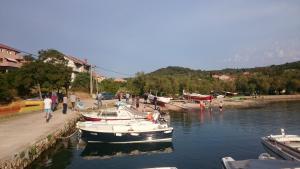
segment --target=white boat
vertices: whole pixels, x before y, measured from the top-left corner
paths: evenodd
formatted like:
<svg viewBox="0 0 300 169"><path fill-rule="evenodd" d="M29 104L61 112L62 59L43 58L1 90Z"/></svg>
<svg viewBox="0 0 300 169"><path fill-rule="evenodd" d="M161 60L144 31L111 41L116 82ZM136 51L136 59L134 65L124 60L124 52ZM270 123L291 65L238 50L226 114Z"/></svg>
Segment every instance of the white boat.
<svg viewBox="0 0 300 169"><path fill-rule="evenodd" d="M161 142L171 142L172 138L173 128L169 127L167 123L154 122L145 120L120 120L116 121L105 121L93 122L89 121L85 122L78 122L77 125L81 134L81 138L85 141L91 143L111 143L115 144L136 143Z"/></svg>
<svg viewBox="0 0 300 169"><path fill-rule="evenodd" d="M117 108L111 108L102 110L99 112L86 112L81 114L86 121L93 121L110 120L122 120L141 119L146 119L147 115L147 112L138 112L125 106L120 106Z"/></svg>
<svg viewBox="0 0 300 169"><path fill-rule="evenodd" d="M271 159L263 160L257 159L241 160L237 161L235 160L231 157L225 157L223 158L222 159L222 165L223 169L296 169L300 167L300 162L293 161L279 160L275 160Z"/></svg>
<svg viewBox="0 0 300 169"><path fill-rule="evenodd" d="M151 102L155 102L154 101L155 96L157 98L157 101L158 105L164 106L166 104L170 103L170 102L172 98L168 97L157 96L151 95L153 94L149 94L148 97L148 98Z"/></svg>
<svg viewBox="0 0 300 169"><path fill-rule="evenodd" d="M300 136L298 135L286 135L284 129L281 129L281 135L269 135L271 136L262 137L262 144L266 147L273 153L278 156L284 159L289 160L300 161Z"/></svg>

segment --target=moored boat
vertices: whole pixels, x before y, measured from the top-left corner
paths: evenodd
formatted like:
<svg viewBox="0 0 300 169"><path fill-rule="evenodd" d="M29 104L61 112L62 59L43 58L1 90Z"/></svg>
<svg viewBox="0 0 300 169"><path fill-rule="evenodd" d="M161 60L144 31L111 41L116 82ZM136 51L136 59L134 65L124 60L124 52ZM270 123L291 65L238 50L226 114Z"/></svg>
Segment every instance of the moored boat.
<svg viewBox="0 0 300 169"><path fill-rule="evenodd" d="M159 123L161 122L156 123L151 121L143 120L134 120L126 121L118 120L120 121L116 121L84 122L78 122L76 127L80 129L82 141L83 140L90 143L111 143L115 144L136 143L161 142L168 142L172 141L173 128L169 127L167 123Z"/></svg>
<svg viewBox="0 0 300 169"><path fill-rule="evenodd" d="M298 135L286 135L284 129L281 129L281 135L272 135L264 137L262 137L262 144L267 148L273 153L283 159L290 160L300 161L300 136Z"/></svg>
<svg viewBox="0 0 300 169"><path fill-rule="evenodd" d="M188 100L198 101L211 100L213 99L213 96L209 95L204 95L196 93L188 93L184 91L183 92L183 97Z"/></svg>
<svg viewBox="0 0 300 169"><path fill-rule="evenodd" d="M157 98L157 104L161 106L165 106L165 104L169 104L170 103L172 98L168 97L157 96L151 95L153 94L149 94L148 97L149 100L151 100L149 101L153 103L154 101L155 96Z"/></svg>
<svg viewBox="0 0 300 169"><path fill-rule="evenodd" d="M257 159L241 160L237 161L235 160L231 157L226 157L222 158L222 165L223 169L284 169L282 168L291 169L295 169L300 167L300 162L291 161L281 160L275 160L271 159L263 160Z"/></svg>
<svg viewBox="0 0 300 169"><path fill-rule="evenodd" d="M113 108L101 110L100 112L95 112L83 113L81 114L83 118L87 121L92 121L109 120L122 120L141 119L146 119L147 115L147 113L143 112L137 112L127 107L123 107L121 106L118 108Z"/></svg>

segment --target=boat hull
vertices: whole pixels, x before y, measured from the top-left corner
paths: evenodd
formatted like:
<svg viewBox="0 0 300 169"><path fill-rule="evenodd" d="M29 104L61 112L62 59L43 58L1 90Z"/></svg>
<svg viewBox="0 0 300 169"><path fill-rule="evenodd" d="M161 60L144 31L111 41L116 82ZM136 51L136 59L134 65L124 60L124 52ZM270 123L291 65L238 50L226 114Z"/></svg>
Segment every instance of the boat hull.
<svg viewBox="0 0 300 169"><path fill-rule="evenodd" d="M270 140L266 137L263 137L262 140L262 144L271 151L277 156L278 156L283 159L288 160L294 160L299 161L299 153L298 155L293 153L293 152L289 150L290 148L286 146L275 141Z"/></svg>
<svg viewBox="0 0 300 169"><path fill-rule="evenodd" d="M188 100L200 101L211 100L214 98L211 96L193 96L185 95L184 97Z"/></svg>
<svg viewBox="0 0 300 169"><path fill-rule="evenodd" d="M157 131L137 132L120 133L110 132L97 132L93 131L81 130L81 138L85 141L91 143L107 143L118 144L137 143L158 142L170 142L172 141L172 137L173 129L168 129L166 130Z"/></svg>

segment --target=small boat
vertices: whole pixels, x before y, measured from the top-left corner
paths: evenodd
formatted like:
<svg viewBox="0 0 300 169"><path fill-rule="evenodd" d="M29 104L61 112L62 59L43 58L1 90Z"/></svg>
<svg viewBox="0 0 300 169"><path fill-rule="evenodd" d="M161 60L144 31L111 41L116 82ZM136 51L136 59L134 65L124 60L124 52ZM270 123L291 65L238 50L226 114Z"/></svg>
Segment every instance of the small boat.
<svg viewBox="0 0 300 169"><path fill-rule="evenodd" d="M211 100L213 99L213 96L209 95L204 95L196 93L188 93L184 91L183 92L183 97L188 100L198 101Z"/></svg>
<svg viewBox="0 0 300 169"><path fill-rule="evenodd" d="M95 112L83 113L81 114L83 118L87 121L93 121L110 120L122 120L141 119L146 119L147 115L147 113L145 112L138 112L127 107L121 106L118 108L111 108L102 110L99 112Z"/></svg>
<svg viewBox="0 0 300 169"><path fill-rule="evenodd" d="M81 134L81 139L89 143L110 143L114 144L137 143L162 142L171 142L172 138L173 128L168 126L168 124L164 122L155 122L144 120L119 120L115 121L106 121L92 122L88 121L84 122L77 122L77 126Z"/></svg>
<svg viewBox="0 0 300 169"><path fill-rule="evenodd" d="M155 96L157 98L157 104L161 106L165 106L165 104L169 104L170 103L172 98L168 97L157 96L151 95L153 94L149 94L148 97L149 100L151 100L149 101L153 103L154 101Z"/></svg>
<svg viewBox="0 0 300 169"><path fill-rule="evenodd" d="M154 154L169 153L173 152L173 147L172 142L163 142L161 143L145 144L141 143L137 144L108 144L104 143L96 144L87 144L81 154L81 156L85 159L89 160L100 159L105 159L118 157L131 156L137 156L147 154Z"/></svg>
<svg viewBox="0 0 300 169"><path fill-rule="evenodd" d="M262 144L267 148L273 153L283 159L289 160L300 161L300 136L298 135L286 135L284 129L281 129L281 135L272 135L264 137L262 137Z"/></svg>
<svg viewBox="0 0 300 169"><path fill-rule="evenodd" d="M237 161L235 160L231 157L226 157L222 158L222 165L223 169L295 169L300 167L300 162L292 161L278 160L268 159L264 160L256 159L243 160Z"/></svg>

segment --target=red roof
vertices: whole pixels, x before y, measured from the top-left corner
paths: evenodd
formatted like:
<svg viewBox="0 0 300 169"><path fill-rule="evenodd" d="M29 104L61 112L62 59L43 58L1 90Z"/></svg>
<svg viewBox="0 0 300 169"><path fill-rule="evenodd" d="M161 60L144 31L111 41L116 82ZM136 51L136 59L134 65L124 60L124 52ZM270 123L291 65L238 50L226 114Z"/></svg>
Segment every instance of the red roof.
<svg viewBox="0 0 300 169"><path fill-rule="evenodd" d="M12 51L15 51L17 53L22 53L20 51L14 48L8 46L0 43L0 48L5 49Z"/></svg>
<svg viewBox="0 0 300 169"><path fill-rule="evenodd" d="M84 61L75 57L68 55L70 56L65 56L76 63L78 63L84 65L90 65L86 62L88 61Z"/></svg>

